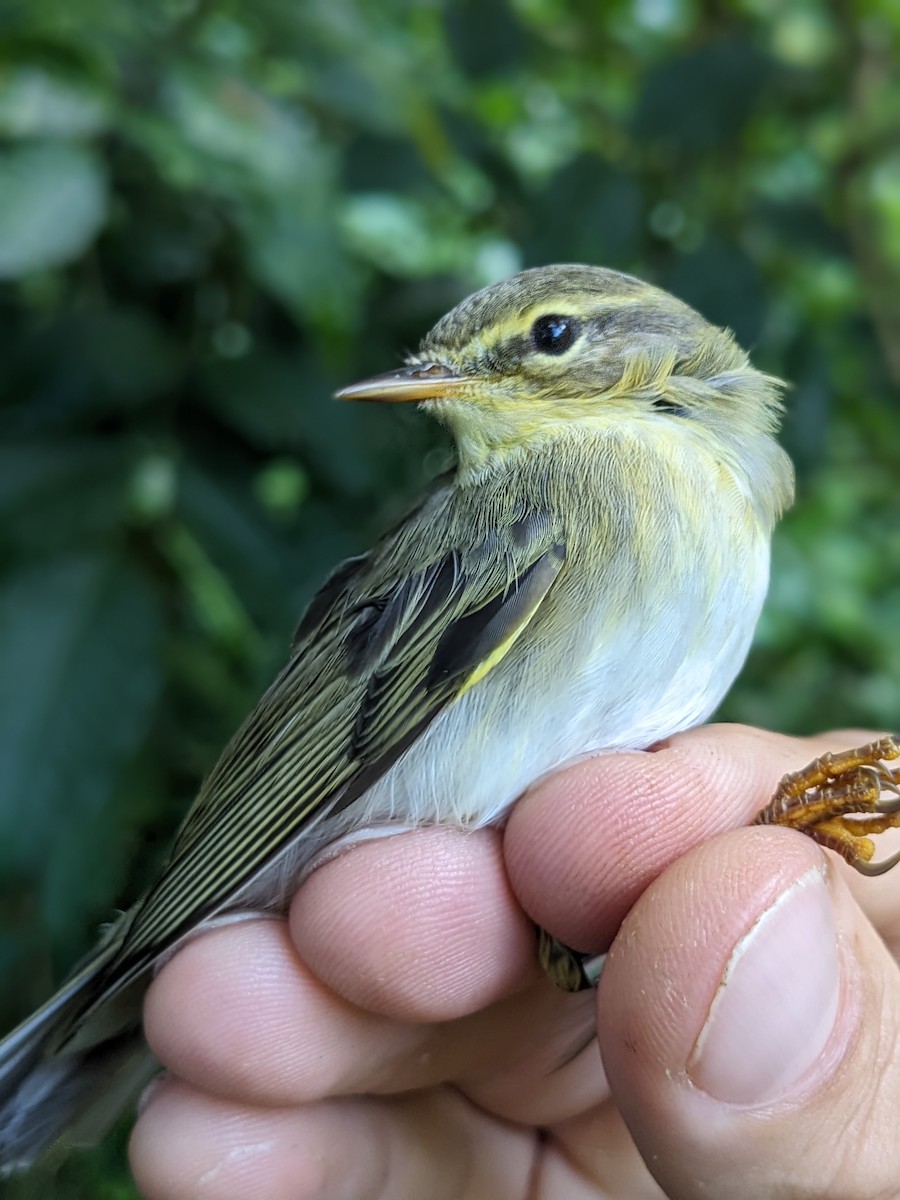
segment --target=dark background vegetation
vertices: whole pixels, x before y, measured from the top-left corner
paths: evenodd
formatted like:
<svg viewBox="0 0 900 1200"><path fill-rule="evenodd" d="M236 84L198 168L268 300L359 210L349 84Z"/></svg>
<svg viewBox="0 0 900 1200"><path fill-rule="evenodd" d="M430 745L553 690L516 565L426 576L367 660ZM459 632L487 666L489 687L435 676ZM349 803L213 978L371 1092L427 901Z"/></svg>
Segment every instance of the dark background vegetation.
<svg viewBox="0 0 900 1200"><path fill-rule="evenodd" d="M159 0L7 0L0 13L0 1012L8 1024L41 999L116 907L136 898L216 752L278 667L297 614L330 563L368 543L443 460L443 438L419 413L332 404L335 386L392 366L443 311L469 291L526 265L571 260L604 263L652 278L733 328L761 366L793 381L784 438L798 465L800 501L776 537L772 593L750 662L724 713L791 732L846 725L900 726L900 485L900 147L899 14L892 0L781 3L777 0L518 0L514 3L378 0ZM8 1193L19 1197L131 1198L119 1141Z"/></svg>

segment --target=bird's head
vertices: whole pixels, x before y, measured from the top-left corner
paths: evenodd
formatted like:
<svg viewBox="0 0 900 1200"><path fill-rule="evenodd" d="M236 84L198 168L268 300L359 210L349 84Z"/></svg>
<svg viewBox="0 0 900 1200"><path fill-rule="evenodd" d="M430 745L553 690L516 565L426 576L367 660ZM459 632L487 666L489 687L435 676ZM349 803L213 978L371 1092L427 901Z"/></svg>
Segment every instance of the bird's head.
<svg viewBox="0 0 900 1200"><path fill-rule="evenodd" d="M585 265L556 265L527 270L470 296L439 320L403 368L342 389L337 396L347 399L418 402L452 430L463 460L473 465L499 452L542 444L573 429L607 428L624 420L694 423L727 435L768 435L776 429L780 410L778 381L755 370L730 333L709 323L698 312L666 292L621 272Z"/></svg>

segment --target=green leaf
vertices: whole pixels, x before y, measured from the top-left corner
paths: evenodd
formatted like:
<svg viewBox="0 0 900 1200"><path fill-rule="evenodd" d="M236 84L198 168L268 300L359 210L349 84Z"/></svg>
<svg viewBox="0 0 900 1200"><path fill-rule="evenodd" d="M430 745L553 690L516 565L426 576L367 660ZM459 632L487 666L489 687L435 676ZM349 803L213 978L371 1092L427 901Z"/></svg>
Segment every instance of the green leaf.
<svg viewBox="0 0 900 1200"><path fill-rule="evenodd" d="M33 553L36 547L61 552L79 542L108 536L120 527L127 518L125 503L135 456L133 446L96 440L70 441L64 446L55 441L13 440L8 438L0 447L0 547Z"/></svg>
<svg viewBox="0 0 900 1200"><path fill-rule="evenodd" d="M181 69L172 72L165 84L164 102L186 141L202 156L238 168L255 180L257 186L278 187L301 178L312 164L311 157L317 153L310 123L300 113L278 104L235 74Z"/></svg>
<svg viewBox="0 0 900 1200"><path fill-rule="evenodd" d="M175 564L195 603L205 610L205 622L238 649L250 654L254 649L254 620L259 619L269 633L273 625L286 629L297 614L287 611L285 598L291 573L289 547L263 513L252 491L252 478L240 481L224 472L192 465L183 470L177 508L185 526L174 543Z"/></svg>
<svg viewBox="0 0 900 1200"><path fill-rule="evenodd" d="M71 261L85 250L105 223L108 205L106 175L96 156L85 147L64 142L49 141L12 147L0 153L0 278L14 278Z"/></svg>
<svg viewBox="0 0 900 1200"><path fill-rule="evenodd" d="M335 227L333 206L327 203L317 208L312 202L308 188L247 206L238 219L246 246L248 266L257 282L285 305L298 321L310 320L322 326L345 330L353 326L364 275L345 252Z"/></svg>
<svg viewBox="0 0 900 1200"><path fill-rule="evenodd" d="M326 376L309 355L282 355L270 352L255 352L238 361L211 365L204 374L205 397L213 410L252 445L268 452L292 450L304 452L311 471L334 482L346 496L371 494L379 488L379 466L394 434L386 412L334 401L332 397L339 380Z"/></svg>
<svg viewBox="0 0 900 1200"><path fill-rule="evenodd" d="M694 154L735 147L742 127L750 118L771 69L768 58L748 38L728 39L703 43L686 53L663 60L657 68L646 75L634 118L635 133L641 138L666 142L677 151Z"/></svg>
<svg viewBox="0 0 900 1200"><path fill-rule="evenodd" d="M18 572L0 592L0 758L4 779L0 795L0 873L26 876L39 872L45 919L53 928L66 928L89 901L95 901L116 869L107 862L119 821L110 810L120 774L146 736L161 686L161 615L156 594L142 575L115 554L62 558Z"/></svg>
<svg viewBox="0 0 900 1200"><path fill-rule="evenodd" d="M737 247L711 237L694 253L684 255L677 260L673 268L662 276L662 284L699 310L709 320L732 329L743 346L752 346L757 341L762 324L766 297L761 278L753 261Z"/></svg>
<svg viewBox="0 0 900 1200"><path fill-rule="evenodd" d="M0 69L0 134L15 137L74 137L95 135L105 130L110 118L108 102L96 87L82 80L55 73L39 65L24 63Z"/></svg>
<svg viewBox="0 0 900 1200"><path fill-rule="evenodd" d="M9 429L18 434L43 434L63 428L92 433L99 416L123 417L130 408L145 404L161 396L171 395L182 365L182 351L151 312L123 305L110 309L102 305L84 306L81 311L65 310L58 318L22 334L7 352L0 392Z"/></svg>

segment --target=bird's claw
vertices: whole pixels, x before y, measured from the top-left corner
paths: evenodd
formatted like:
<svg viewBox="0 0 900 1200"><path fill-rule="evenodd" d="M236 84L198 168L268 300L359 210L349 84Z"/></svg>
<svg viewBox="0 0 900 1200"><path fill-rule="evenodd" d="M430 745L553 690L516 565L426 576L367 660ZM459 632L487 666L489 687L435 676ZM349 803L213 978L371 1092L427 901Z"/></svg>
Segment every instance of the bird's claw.
<svg viewBox="0 0 900 1200"><path fill-rule="evenodd" d="M781 780L771 801L757 816L756 824L777 824L805 832L820 844L836 851L860 873L869 876L882 874L900 863L900 852L874 863L875 844L871 839L891 828L900 828L900 769L891 769L885 764L900 759L900 737L885 736L862 747L839 754L826 753L802 770L788 774Z"/></svg>

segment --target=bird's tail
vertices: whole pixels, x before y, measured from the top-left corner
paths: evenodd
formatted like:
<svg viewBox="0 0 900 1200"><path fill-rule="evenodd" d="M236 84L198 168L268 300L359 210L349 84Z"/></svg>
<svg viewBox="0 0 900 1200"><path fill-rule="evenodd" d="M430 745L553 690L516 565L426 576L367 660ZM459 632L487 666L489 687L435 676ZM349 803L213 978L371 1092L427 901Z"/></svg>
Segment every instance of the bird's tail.
<svg viewBox="0 0 900 1200"><path fill-rule="evenodd" d="M51 999L0 1042L0 1179L28 1168L64 1135L70 1144L94 1144L131 1098L156 1068L142 1039L140 1027L141 1001L147 981L141 977L106 999L103 984L105 969L118 952L119 937L108 937Z"/></svg>

